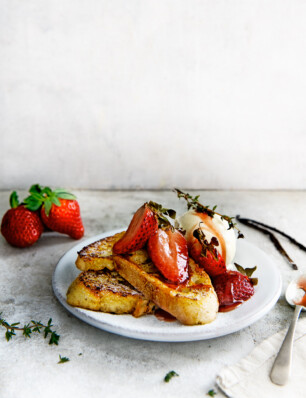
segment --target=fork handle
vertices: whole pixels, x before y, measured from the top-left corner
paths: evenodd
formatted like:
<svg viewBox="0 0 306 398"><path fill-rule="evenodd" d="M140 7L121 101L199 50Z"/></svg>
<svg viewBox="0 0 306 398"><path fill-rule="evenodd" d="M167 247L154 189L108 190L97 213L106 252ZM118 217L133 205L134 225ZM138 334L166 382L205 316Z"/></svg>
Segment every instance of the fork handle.
<svg viewBox="0 0 306 398"><path fill-rule="evenodd" d="M285 385L289 378L291 369L292 357L292 352L294 335L297 321L301 312L302 306L296 305L292 320L289 328L283 342L278 354L273 365L270 375L270 378L273 383L279 385Z"/></svg>

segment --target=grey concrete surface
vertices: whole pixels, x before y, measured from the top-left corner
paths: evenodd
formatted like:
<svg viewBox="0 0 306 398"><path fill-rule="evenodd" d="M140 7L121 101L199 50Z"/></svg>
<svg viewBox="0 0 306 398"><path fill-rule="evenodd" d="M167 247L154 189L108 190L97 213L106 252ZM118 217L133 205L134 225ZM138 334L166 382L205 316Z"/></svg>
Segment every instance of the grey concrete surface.
<svg viewBox="0 0 306 398"><path fill-rule="evenodd" d="M45 233L35 245L26 249L12 248L1 236L0 243L0 311L7 321L25 323L34 318L45 322L52 316L54 328L61 336L59 346L51 346L40 336L33 336L29 341L20 335L14 337L12 341L6 342L4 335L5 329L0 327L0 397L13 398L64 396L127 397L203 397L209 389L214 388L214 380L218 371L226 365L234 363L247 354L261 341L286 326L289 322L293 310L285 303L283 294L287 283L294 276L294 272L265 236L246 227L240 226L247 239L264 250L277 264L283 276L283 292L276 306L265 316L253 325L233 334L212 340L184 343L161 343L140 341L117 336L94 328L73 317L59 304L52 292L51 279L53 271L60 257L77 243L68 237L54 233ZM306 244L305 218L306 214L306 192L242 191L201 191L201 201L211 205L218 204L220 211L230 215L238 214L260 220L282 229ZM146 200L155 200L182 213L185 209L184 201L179 201L173 193L162 191L77 191L87 238L108 230L127 225L133 212ZM280 237L282 243L301 269L306 269L306 254ZM4 214L8 206L9 192L0 192L0 214ZM169 383L164 383L163 378L170 369L180 374ZM57 364L59 354L70 358L69 363ZM20 192L21 199L25 192Z"/></svg>

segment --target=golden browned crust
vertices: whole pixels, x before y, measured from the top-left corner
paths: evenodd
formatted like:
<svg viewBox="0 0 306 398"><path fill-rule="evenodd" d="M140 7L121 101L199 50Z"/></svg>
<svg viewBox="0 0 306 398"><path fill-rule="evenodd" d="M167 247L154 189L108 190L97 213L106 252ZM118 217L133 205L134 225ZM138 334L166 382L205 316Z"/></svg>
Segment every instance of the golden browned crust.
<svg viewBox="0 0 306 398"><path fill-rule="evenodd" d="M209 277L204 270L199 267L191 258L189 261L189 278L186 283L181 284L177 286L168 284L152 263L143 265L137 264L122 256L114 256L117 272L139 291L143 294L145 298L152 301L159 307L173 315L182 323L186 325L193 325L210 323L215 319L218 311L218 299Z"/></svg>
<svg viewBox="0 0 306 398"><path fill-rule="evenodd" d="M137 317L147 313L152 313L155 307L154 303L146 300L142 294L137 291L123 278L115 271L110 271L106 270L95 271L91 270L83 272L74 280L68 289L67 294L67 301L70 305L92 310L110 313L121 314L129 313Z"/></svg>
<svg viewBox="0 0 306 398"><path fill-rule="evenodd" d="M78 256L76 262L76 267L83 271L90 270L101 270L106 268L112 271L116 268L113 259L113 247L116 242L122 238L125 233L124 231L111 236L104 238L84 247L81 251L78 252ZM143 263L148 260L148 255L146 250L137 250L129 255L132 260L137 263Z"/></svg>
<svg viewBox="0 0 306 398"><path fill-rule="evenodd" d="M187 282L176 286L168 283L151 261L146 250L142 249L123 256L113 255L113 245L124 236L125 231L100 240L85 247L79 252L76 264L78 268L84 271L70 286L67 293L67 302L72 305L94 310L119 314L126 313L131 313L135 316L139 316L145 313L151 313L155 307L160 307L174 316L182 323L188 325L205 324L213 321L216 317L218 309L218 302L217 297L209 277L191 258L189 262L189 278Z"/></svg>

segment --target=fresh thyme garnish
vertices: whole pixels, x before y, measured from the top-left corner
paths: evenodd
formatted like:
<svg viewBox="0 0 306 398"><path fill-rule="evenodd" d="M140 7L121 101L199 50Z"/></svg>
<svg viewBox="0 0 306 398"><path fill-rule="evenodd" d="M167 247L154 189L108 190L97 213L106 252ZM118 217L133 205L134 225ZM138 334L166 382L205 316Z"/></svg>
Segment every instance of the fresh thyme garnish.
<svg viewBox="0 0 306 398"><path fill-rule="evenodd" d="M212 255L215 260L218 261L218 252L215 246L219 246L219 243L217 238L216 237L212 237L210 243L207 240L204 233L200 227L199 228L194 230L193 235L200 243L202 247L201 256L206 257L207 257L207 251L209 251Z"/></svg>
<svg viewBox="0 0 306 398"><path fill-rule="evenodd" d="M179 198L184 198L187 202L187 206L188 210L193 209L198 212L207 214L207 215L213 219L214 215L218 215L222 218L220 219L228 222L229 228L227 229L237 229L238 233L238 239L240 238L244 238L244 236L238 228L234 222L234 217L230 217L226 215L223 215L215 211L217 207L217 205L213 206L212 210L209 205L205 206L200 203L198 199L199 199L200 195L193 197L189 194L182 191L176 188L174 190Z"/></svg>
<svg viewBox="0 0 306 398"><path fill-rule="evenodd" d="M207 394L208 396L213 397L217 394L213 389L212 389L208 391Z"/></svg>
<svg viewBox="0 0 306 398"><path fill-rule="evenodd" d="M169 371L165 377L164 376L164 381L167 382L168 382L175 376L179 376L179 374L178 374L174 371L170 371L170 373Z"/></svg>
<svg viewBox="0 0 306 398"><path fill-rule="evenodd" d="M66 357L61 357L63 356L59 355L59 359L58 364L64 363L70 361L70 359Z"/></svg>
<svg viewBox="0 0 306 398"><path fill-rule="evenodd" d="M175 219L176 217L176 211L172 209L163 208L163 206L155 202L151 201L148 204L149 206L156 215L158 219L159 227L169 227L173 228L173 227L166 216L170 217L171 219Z"/></svg>
<svg viewBox="0 0 306 398"><path fill-rule="evenodd" d="M23 335L27 338L31 338L32 333L35 332L39 333L43 330L44 339L50 335L49 343L50 345L54 344L57 345L60 337L56 332L51 330L52 324L52 317L49 320L46 326L39 321L32 320L27 324L22 327L19 326L20 322L9 324L5 319L1 318L2 313L0 313L0 325L6 328L5 336L7 341L11 341L12 337L16 335L15 331L21 331Z"/></svg>
<svg viewBox="0 0 306 398"><path fill-rule="evenodd" d="M301 248L301 249L306 251L306 247L299 243L289 236L273 227L270 227L262 223L260 223L256 221L244 218L242 218L238 215L237 214L236 219L243 224L255 229L263 233L269 237L271 241L279 252L279 253L285 257L294 270L298 269L297 265L294 262L290 257L279 241L274 234L270 231L267 229L270 229L279 233L287 238L293 243L297 245Z"/></svg>

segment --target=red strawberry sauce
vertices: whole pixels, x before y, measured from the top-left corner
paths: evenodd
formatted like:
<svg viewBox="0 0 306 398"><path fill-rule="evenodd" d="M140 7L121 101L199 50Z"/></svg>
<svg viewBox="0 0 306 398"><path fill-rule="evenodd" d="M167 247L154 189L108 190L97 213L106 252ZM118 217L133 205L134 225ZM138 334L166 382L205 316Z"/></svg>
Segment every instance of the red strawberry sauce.
<svg viewBox="0 0 306 398"><path fill-rule="evenodd" d="M155 316L158 320L168 322L172 322L176 321L176 318L174 316L167 312L161 309L157 309L154 314Z"/></svg>
<svg viewBox="0 0 306 398"><path fill-rule="evenodd" d="M229 305L223 305L219 306L219 308L218 312L228 312L233 310L238 306L242 304L242 302L235 302L237 303L233 303Z"/></svg>

